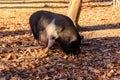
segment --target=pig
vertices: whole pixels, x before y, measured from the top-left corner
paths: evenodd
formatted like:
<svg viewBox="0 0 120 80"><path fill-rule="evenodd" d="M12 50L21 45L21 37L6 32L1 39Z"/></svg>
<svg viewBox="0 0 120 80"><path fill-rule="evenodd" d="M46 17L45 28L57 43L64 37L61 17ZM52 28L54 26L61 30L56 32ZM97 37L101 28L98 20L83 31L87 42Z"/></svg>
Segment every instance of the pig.
<svg viewBox="0 0 120 80"><path fill-rule="evenodd" d="M74 24L70 18L66 16L61 14L55 13L48 11L41 10L36 12L35 12L30 16L29 21L31 29L32 32L35 39L38 45L39 44L41 43L39 42L45 43L46 47L46 51L47 51L56 43L58 43L63 51L68 54L72 53L73 54L79 54L80 52L80 47L81 41L83 38L83 36L80 36L79 33Z"/></svg>

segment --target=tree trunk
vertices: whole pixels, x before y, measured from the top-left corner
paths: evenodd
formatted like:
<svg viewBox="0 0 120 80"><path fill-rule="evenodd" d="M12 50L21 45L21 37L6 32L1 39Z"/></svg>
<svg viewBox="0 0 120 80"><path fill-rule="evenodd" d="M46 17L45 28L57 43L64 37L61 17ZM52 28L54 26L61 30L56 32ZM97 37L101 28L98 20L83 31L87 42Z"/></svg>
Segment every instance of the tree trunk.
<svg viewBox="0 0 120 80"><path fill-rule="evenodd" d="M81 10L82 4L82 0L71 0L69 7L68 13L67 16L71 18L74 23L75 26L78 27L79 27L79 26L78 22Z"/></svg>

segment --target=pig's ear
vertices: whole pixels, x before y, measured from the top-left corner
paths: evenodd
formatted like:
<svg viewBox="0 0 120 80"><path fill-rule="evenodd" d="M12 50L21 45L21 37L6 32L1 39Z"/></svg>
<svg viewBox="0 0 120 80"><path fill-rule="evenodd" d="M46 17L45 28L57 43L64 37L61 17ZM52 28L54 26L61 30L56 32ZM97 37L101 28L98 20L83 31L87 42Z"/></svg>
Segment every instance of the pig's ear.
<svg viewBox="0 0 120 80"><path fill-rule="evenodd" d="M79 34L79 40L81 40L85 37L84 36L80 36Z"/></svg>
<svg viewBox="0 0 120 80"><path fill-rule="evenodd" d="M64 27L58 26L57 25L56 30L58 33L59 33L63 31L64 29Z"/></svg>
<svg viewBox="0 0 120 80"><path fill-rule="evenodd" d="M81 40L85 37L84 36L80 36L79 34L79 45L81 44Z"/></svg>

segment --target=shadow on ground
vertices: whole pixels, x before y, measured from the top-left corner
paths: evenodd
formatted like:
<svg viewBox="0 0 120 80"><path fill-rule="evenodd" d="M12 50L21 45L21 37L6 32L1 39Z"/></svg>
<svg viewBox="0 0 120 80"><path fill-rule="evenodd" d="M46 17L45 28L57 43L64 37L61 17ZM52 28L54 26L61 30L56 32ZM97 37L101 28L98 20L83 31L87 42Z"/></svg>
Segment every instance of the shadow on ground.
<svg viewBox="0 0 120 80"><path fill-rule="evenodd" d="M89 52L93 51L91 52L102 54L110 52L108 53L114 53L112 54L117 53L115 52L120 50L120 46L119 48L120 44L120 37L105 37L103 38L99 38L89 39L83 40L83 43L87 43L90 45L86 46L83 45L82 47L84 49L82 50L83 52L88 50Z"/></svg>
<svg viewBox="0 0 120 80"><path fill-rule="evenodd" d="M117 24L108 24L102 25L88 26L84 26L78 27L78 30L83 32L86 31L91 31L100 30L113 29L120 29L120 23L115 23ZM1 31L7 28L3 27L2 27L0 28L1 32L0 30L0 36L1 34L3 38L4 37L11 35L11 36L22 35L29 34L32 32L29 30L24 30L10 31Z"/></svg>
<svg viewBox="0 0 120 80"><path fill-rule="evenodd" d="M3 5L1 4L5 5L3 6L0 6L0 9L14 9L18 8L16 9L27 8L25 9L32 8L68 8L68 6L56 6L52 5L52 6L48 4L52 3L57 4L55 3L64 4L69 4L69 2L61 1L10 1L12 2L8 1L0 1L0 4ZM39 7L35 6L24 6L24 4L32 4L30 5L34 4L38 4L36 5L41 4L42 4L43 2L44 6L37 6ZM7 4L12 5L17 4L14 6L6 6L9 5ZM21 3L22 5L23 6L20 5Z"/></svg>
<svg viewBox="0 0 120 80"><path fill-rule="evenodd" d="M0 35L1 39L3 37L12 36L23 35L27 34L31 34L31 31L29 30L17 30L15 31L0 31L0 33L1 37Z"/></svg>
<svg viewBox="0 0 120 80"><path fill-rule="evenodd" d="M61 3L68 4L70 2L66 1L12 1L14 2L10 1L1 1L0 4L32 4L37 3L35 4L44 3Z"/></svg>
<svg viewBox="0 0 120 80"><path fill-rule="evenodd" d="M117 24L108 24L100 25L88 26L84 26L78 27L79 32L80 31L84 31L82 32L87 31L91 31L100 30L113 29L120 29L120 23L115 23Z"/></svg>

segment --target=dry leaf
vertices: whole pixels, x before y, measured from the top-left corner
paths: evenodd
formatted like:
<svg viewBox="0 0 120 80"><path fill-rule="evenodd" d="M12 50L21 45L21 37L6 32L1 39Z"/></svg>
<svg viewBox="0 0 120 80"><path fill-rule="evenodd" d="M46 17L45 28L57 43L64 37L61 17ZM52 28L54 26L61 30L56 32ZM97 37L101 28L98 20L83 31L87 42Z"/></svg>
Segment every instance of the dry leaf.
<svg viewBox="0 0 120 80"><path fill-rule="evenodd" d="M111 70L111 71L107 73L108 78L109 77L112 77L114 74L114 70Z"/></svg>
<svg viewBox="0 0 120 80"><path fill-rule="evenodd" d="M39 54L40 58L43 58L47 56L47 54L45 53L41 53Z"/></svg>
<svg viewBox="0 0 120 80"><path fill-rule="evenodd" d="M99 79L99 80L103 80L106 79L106 75L104 74L100 76Z"/></svg>
<svg viewBox="0 0 120 80"><path fill-rule="evenodd" d="M6 58L8 60L12 59L12 54L8 54Z"/></svg>

